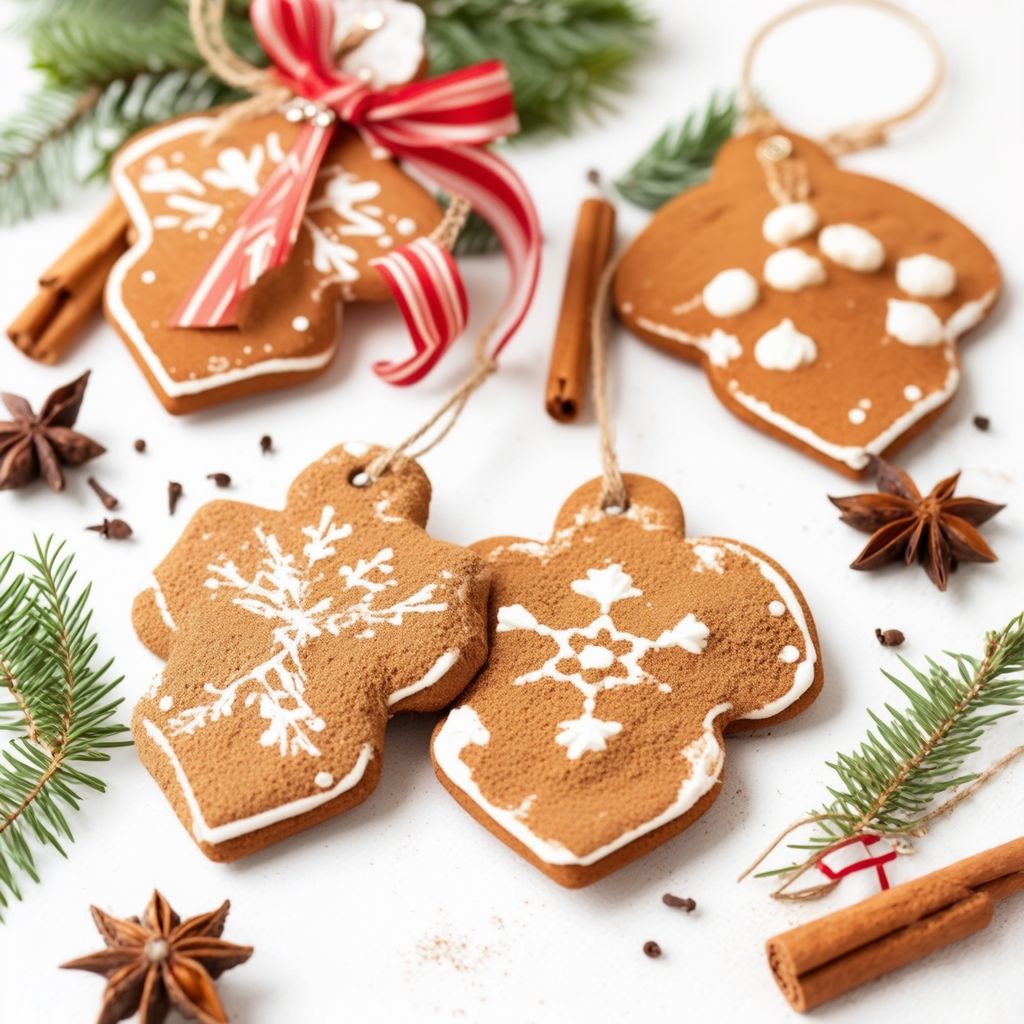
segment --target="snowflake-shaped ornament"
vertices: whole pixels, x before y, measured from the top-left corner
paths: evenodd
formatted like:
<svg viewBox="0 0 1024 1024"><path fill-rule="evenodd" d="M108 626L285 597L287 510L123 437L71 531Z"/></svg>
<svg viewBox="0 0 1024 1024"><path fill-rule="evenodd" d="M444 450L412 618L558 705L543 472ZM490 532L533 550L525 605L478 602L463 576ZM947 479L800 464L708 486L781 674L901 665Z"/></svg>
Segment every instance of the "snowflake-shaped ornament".
<svg viewBox="0 0 1024 1024"><path fill-rule="evenodd" d="M570 887L588 884L654 847L695 821L718 795L724 762L721 735L733 727L773 724L799 712L816 697L822 678L813 622L801 596L785 572L768 557L738 542L714 538L686 538L679 501L662 485L645 477L628 477L630 508L617 516L601 510L597 480L576 491L561 510L552 538L546 543L503 537L475 545L494 572L490 652L486 666L435 733L432 751L439 778L462 806L554 879Z"/></svg>
<svg viewBox="0 0 1024 1024"><path fill-rule="evenodd" d="M234 860L363 801L373 789L379 776L386 721L396 711L435 711L453 700L485 658L489 573L479 555L429 538L425 531L430 485L418 464L406 459L368 487L353 482L374 454L367 446L350 445L333 450L294 481L283 512L225 500L201 507L134 607L134 623L143 642L168 662L154 687L136 706L133 723L138 753L203 851L214 860Z"/></svg>

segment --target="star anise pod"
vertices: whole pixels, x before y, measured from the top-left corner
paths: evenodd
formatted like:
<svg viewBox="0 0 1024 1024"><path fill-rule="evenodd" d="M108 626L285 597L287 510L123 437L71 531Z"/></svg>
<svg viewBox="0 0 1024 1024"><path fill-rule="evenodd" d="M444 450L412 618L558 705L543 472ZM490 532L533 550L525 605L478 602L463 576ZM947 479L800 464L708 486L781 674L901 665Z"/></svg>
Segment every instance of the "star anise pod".
<svg viewBox="0 0 1024 1024"><path fill-rule="evenodd" d="M0 394L4 404L13 417L13 421L0 421L0 490L19 488L41 476L54 491L64 490L64 480L61 465L79 465L105 452L105 448L86 436L72 429L79 413L89 376L88 371L78 379L52 393L45 402L39 414L35 414L26 399L9 393Z"/></svg>
<svg viewBox="0 0 1024 1024"><path fill-rule="evenodd" d="M226 970L250 959L253 947L236 945L220 939L230 905L227 900L217 910L190 918L182 923L161 893L155 892L142 918L117 919L92 906L92 917L107 946L104 950L63 964L62 968L92 971L108 978L98 1024L113 1024L139 1013L139 1024L163 1024L171 1008L202 1024L226 1024L228 1018L219 999L213 980Z"/></svg>
<svg viewBox="0 0 1024 1024"><path fill-rule="evenodd" d="M976 528L1002 510L1006 506L971 497L953 497L960 472L939 481L927 496L923 496L906 472L878 458L876 462L878 492L830 499L841 511L842 522L873 536L850 567L857 570L873 570L899 558L909 565L918 560L934 584L941 590L946 590L949 574L961 561L993 562L998 559Z"/></svg>

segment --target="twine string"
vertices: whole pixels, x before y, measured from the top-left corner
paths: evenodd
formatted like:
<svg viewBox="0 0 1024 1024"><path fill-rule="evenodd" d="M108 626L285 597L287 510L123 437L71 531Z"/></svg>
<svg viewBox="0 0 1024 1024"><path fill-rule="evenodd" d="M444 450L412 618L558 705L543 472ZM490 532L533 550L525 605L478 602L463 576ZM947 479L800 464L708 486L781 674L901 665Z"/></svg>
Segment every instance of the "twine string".
<svg viewBox="0 0 1024 1024"><path fill-rule="evenodd" d="M836 156L885 143L891 129L914 118L934 99L946 78L946 60L940 42L928 24L910 11L887 0L805 0L766 22L752 37L745 53L740 77L739 94L744 116L742 131L747 132L774 132L780 129L779 123L757 95L752 84L753 67L761 46L770 35L783 25L817 9L845 5L860 6L886 13L907 23L927 45L932 59L932 73L926 87L913 102L887 116L843 127L828 134L823 141L827 151Z"/></svg>

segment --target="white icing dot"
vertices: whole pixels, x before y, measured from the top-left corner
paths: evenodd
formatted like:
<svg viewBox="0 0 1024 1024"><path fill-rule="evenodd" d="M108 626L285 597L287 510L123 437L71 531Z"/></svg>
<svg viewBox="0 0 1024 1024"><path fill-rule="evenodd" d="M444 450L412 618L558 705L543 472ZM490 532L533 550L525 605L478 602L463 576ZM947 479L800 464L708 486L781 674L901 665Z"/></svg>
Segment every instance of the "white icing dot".
<svg viewBox="0 0 1024 1024"><path fill-rule="evenodd" d="M903 394L906 399L911 402L918 402L923 396L922 389L916 385L912 384L906 386L903 391Z"/></svg>
<svg viewBox="0 0 1024 1024"><path fill-rule="evenodd" d="M732 360L742 355L742 346L738 338L719 329L715 328L709 337L699 343L700 350L706 354L710 362L715 366L724 367Z"/></svg>
<svg viewBox="0 0 1024 1024"><path fill-rule="evenodd" d="M817 228L819 221L818 214L808 202L795 202L781 205L769 212L764 219L762 226L762 232L765 239L776 246L786 246L792 242L808 236Z"/></svg>
<svg viewBox="0 0 1024 1024"><path fill-rule="evenodd" d="M263 351L268 354L273 351L273 346L269 343L265 343L263 346Z"/></svg>
<svg viewBox="0 0 1024 1024"><path fill-rule="evenodd" d="M391 247L393 244L393 240L391 236L384 233L377 238L377 243L380 247L385 248Z"/></svg>
<svg viewBox="0 0 1024 1024"><path fill-rule="evenodd" d="M856 408L849 410L848 417L850 422L856 425L863 424L866 420L867 414L862 408Z"/></svg>
<svg viewBox="0 0 1024 1024"><path fill-rule="evenodd" d="M220 355L213 355L208 358L207 369L207 373L220 373L226 371L230 366L230 361L226 356Z"/></svg>
<svg viewBox="0 0 1024 1024"><path fill-rule="evenodd" d="M157 274L151 269L142 272L140 276L142 283L147 284L153 284L157 279Z"/></svg>
<svg viewBox="0 0 1024 1024"><path fill-rule="evenodd" d="M727 317L737 315L747 311L755 305L759 297L759 289L757 281L750 273L740 268L732 268L717 273L702 291L702 298L705 308L715 317Z"/></svg>
<svg viewBox="0 0 1024 1024"><path fill-rule="evenodd" d="M929 254L920 254L915 256L898 260L896 268L896 278L899 288L906 293L916 297L924 298L948 296L956 287L956 271L949 262Z"/></svg>
<svg viewBox="0 0 1024 1024"><path fill-rule="evenodd" d="M801 366L813 363L817 357L817 348L813 339L797 330L791 320L787 318L775 327L764 333L756 343L754 351L755 359L760 366L769 370L793 371Z"/></svg>
<svg viewBox="0 0 1024 1024"><path fill-rule="evenodd" d="M887 306L886 333L906 345L928 347L940 344L944 338L943 323L936 313L928 306L922 303L902 300L890 299Z"/></svg>
<svg viewBox="0 0 1024 1024"><path fill-rule="evenodd" d="M253 351L252 346L246 344L243 348L243 355L251 355Z"/></svg>
<svg viewBox="0 0 1024 1024"><path fill-rule="evenodd" d="M785 614L786 608L783 602L778 600L774 600L769 603L768 609L769 614L775 617L780 617Z"/></svg>
<svg viewBox="0 0 1024 1024"><path fill-rule="evenodd" d="M791 664L797 661L800 656L799 650L794 645L785 645L779 655L779 659L785 663Z"/></svg>
<svg viewBox="0 0 1024 1024"><path fill-rule="evenodd" d="M316 785L322 789L328 788L333 784L334 780L332 773L322 771L317 773L314 780Z"/></svg>
<svg viewBox="0 0 1024 1024"><path fill-rule="evenodd" d="M292 321L292 325L293 329L299 332L304 332L309 330L310 326L310 322L308 318L300 315L295 317Z"/></svg>
<svg viewBox="0 0 1024 1024"><path fill-rule="evenodd" d="M778 250L765 259L763 274L766 282L773 288L780 291L793 292L799 291L806 287L823 283L826 277L824 266L818 258L810 255L798 248L792 247Z"/></svg>
<svg viewBox="0 0 1024 1024"><path fill-rule="evenodd" d="M858 407L864 410L870 410L872 407L872 403L871 399L863 398L858 401Z"/></svg>
<svg viewBox="0 0 1024 1024"><path fill-rule="evenodd" d="M400 235L407 236L413 234L417 228L416 221L409 217L401 217L395 225L396 230Z"/></svg>
<svg viewBox="0 0 1024 1024"><path fill-rule="evenodd" d="M621 308L622 312L628 315L633 312L635 307L633 303L629 301L622 302Z"/></svg>
<svg viewBox="0 0 1024 1024"><path fill-rule="evenodd" d="M160 698L158 705L160 711L165 712L169 711L172 707L174 702L173 697L166 695Z"/></svg>
<svg viewBox="0 0 1024 1024"><path fill-rule="evenodd" d="M818 239L819 248L832 261L849 269L861 272L873 272L881 267L885 259L885 252L881 242L873 235L864 229L852 224L837 224L825 227L820 233Z"/></svg>

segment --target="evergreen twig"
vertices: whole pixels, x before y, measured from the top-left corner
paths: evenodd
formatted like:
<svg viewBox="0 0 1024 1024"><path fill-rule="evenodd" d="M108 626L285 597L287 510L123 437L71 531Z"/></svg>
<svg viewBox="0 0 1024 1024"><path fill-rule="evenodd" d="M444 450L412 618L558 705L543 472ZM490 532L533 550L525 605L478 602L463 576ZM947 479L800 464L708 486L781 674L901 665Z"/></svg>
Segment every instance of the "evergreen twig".
<svg viewBox="0 0 1024 1024"><path fill-rule="evenodd" d="M78 811L84 788L104 792L104 782L78 766L109 760L108 749L130 743L120 737L128 730L111 719L122 698L110 697L122 679L110 679L111 661L95 667L96 637L90 631L89 586L75 595L73 557L51 539L41 544L37 539L34 556L24 556L31 571L13 576L14 552L0 558L0 692L10 699L0 703L0 730L14 734L4 742L0 763L0 907L7 907L9 895L21 899L20 874L39 882L33 846L50 845L66 857L65 844L74 840L65 811Z"/></svg>
<svg viewBox="0 0 1024 1024"><path fill-rule="evenodd" d="M983 774L964 770L967 759L979 750L981 736L999 720L1015 713L1024 702L1024 612L1001 630L988 632L981 657L945 651L951 667L927 657L925 671L914 667L906 658L899 659L912 678L909 682L887 671L883 673L910 702L901 711L886 702L883 713L868 710L874 725L856 750L840 754L827 765L838 775L838 783L827 788L833 800L788 829L753 867L757 867L787 835L810 823L816 828L806 842L789 844L789 848L809 853L801 862L761 872L758 877L780 876L785 880L774 895L787 898L808 898L834 887L834 883L790 893L787 887L820 862L838 843L851 837L873 835L896 841L898 850L905 838L922 836L931 821L960 802L960 793L935 810L932 806L937 797L959 786L989 778L1010 759L1005 758Z"/></svg>
<svg viewBox="0 0 1024 1024"><path fill-rule="evenodd" d="M682 122L663 131L651 146L613 185L624 198L647 209L656 209L685 190L704 182L709 178L713 161L719 149L734 131L738 113L734 97L712 94L702 113L691 111Z"/></svg>

